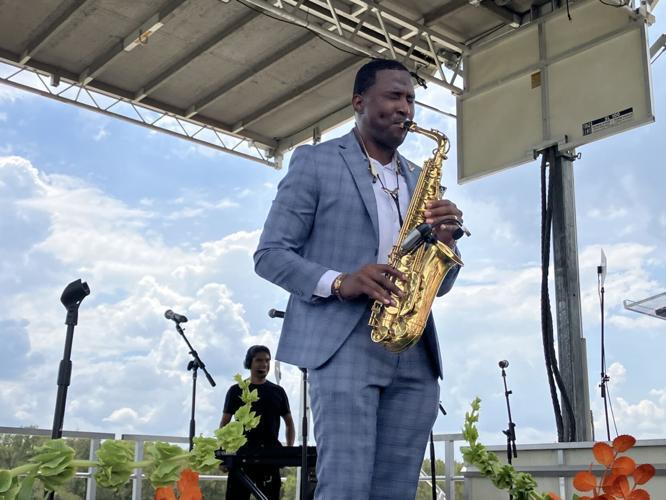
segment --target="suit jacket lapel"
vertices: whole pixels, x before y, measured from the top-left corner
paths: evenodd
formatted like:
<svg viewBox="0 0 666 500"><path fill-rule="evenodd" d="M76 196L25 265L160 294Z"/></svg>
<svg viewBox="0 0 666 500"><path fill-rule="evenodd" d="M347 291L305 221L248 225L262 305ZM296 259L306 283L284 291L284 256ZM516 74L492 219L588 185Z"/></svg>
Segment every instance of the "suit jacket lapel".
<svg viewBox="0 0 666 500"><path fill-rule="evenodd" d="M360 194L368 214L372 222L377 244L379 241L379 226L376 201L372 184L372 178L368 168L368 161L352 131L341 138L340 153L344 161L351 173L357 188Z"/></svg>

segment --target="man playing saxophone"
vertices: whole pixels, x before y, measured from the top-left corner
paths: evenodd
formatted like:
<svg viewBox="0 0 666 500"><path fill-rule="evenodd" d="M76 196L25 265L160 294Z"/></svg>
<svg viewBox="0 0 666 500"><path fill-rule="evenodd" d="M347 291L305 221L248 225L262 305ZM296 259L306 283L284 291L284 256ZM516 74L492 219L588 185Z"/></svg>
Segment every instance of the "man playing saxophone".
<svg viewBox="0 0 666 500"><path fill-rule="evenodd" d="M254 256L256 273L291 293L276 358L309 370L315 438L318 451L316 500L402 500L414 498L427 438L436 416L439 393L438 378L443 375L434 321L429 317L422 337L409 349L397 354L370 340L369 314L375 299L389 306L403 294L393 280L406 280L403 274L386 263L401 228L420 171L397 152L407 133L402 123L413 118L415 95L410 73L400 62L388 60L375 60L363 66L356 75L352 100L356 125L349 134L314 146L301 146L294 151L288 172L280 183ZM424 216L438 240L455 250L454 231L462 221L462 213L452 201L435 199L425 207ZM438 295L449 292L460 269L456 264L447 274Z"/></svg>

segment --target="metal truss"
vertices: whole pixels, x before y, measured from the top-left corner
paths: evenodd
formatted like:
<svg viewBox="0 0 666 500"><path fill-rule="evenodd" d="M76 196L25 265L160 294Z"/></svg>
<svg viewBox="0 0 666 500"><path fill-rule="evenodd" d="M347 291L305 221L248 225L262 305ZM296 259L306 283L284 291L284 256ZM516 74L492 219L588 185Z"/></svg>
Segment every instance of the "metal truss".
<svg viewBox="0 0 666 500"><path fill-rule="evenodd" d="M383 58L388 56L401 61L425 80L439 85L458 95L463 90L453 84L459 75L459 63L466 46L457 40L455 34L430 26L439 15L426 16L422 19L415 21L372 0L282 0L272 3L265 0L241 0L244 4L258 8L271 15L306 28L335 45L360 55ZM445 69L450 68L454 71L448 78Z"/></svg>
<svg viewBox="0 0 666 500"><path fill-rule="evenodd" d="M94 90L77 81L66 81L62 83L60 77L55 77L51 74L5 61L0 64L0 70L15 69L6 76L0 74L0 82L16 88L136 124L157 131L187 140L191 142L263 164L277 169L281 168L282 154L270 155L275 150L270 146L257 143L250 139L229 134L229 132L217 127L148 106L132 100Z"/></svg>

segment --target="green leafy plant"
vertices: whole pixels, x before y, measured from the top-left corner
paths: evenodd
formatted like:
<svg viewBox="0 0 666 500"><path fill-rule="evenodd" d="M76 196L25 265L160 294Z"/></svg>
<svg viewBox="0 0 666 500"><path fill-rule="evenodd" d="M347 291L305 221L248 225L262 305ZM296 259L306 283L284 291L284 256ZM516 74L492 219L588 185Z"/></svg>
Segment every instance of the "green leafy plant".
<svg viewBox="0 0 666 500"><path fill-rule="evenodd" d="M476 425L479 419L480 401L478 397L471 402L471 411L466 413L463 434L470 447L462 448L462 453L466 462L478 468L481 474L492 481L496 487L506 490L517 500L555 500L559 498L552 493L545 494L537 491L537 484L535 480L530 474L516 471L511 464L502 464L494 453L488 451L483 444L478 442L478 432Z"/></svg>
<svg viewBox="0 0 666 500"><path fill-rule="evenodd" d="M576 473L573 482L575 489L582 492L591 492L593 496L583 496L573 495L573 500L650 500L649 494L638 486L646 483L655 475L656 469L651 464L636 465L635 461L629 457L619 455L635 446L636 439L629 435L621 435L614 439L611 445L603 442L594 443L593 450L594 457L605 469L599 481L590 469ZM502 464L494 453L488 451L478 440L478 432L476 425L479 419L480 400L477 396L471 403L471 411L466 413L463 434L469 446L462 450L463 456L468 463L478 468L482 475L492 481L495 486L508 491L517 500L560 500L559 496L551 492L546 494L536 491L537 483L530 474L516 471L511 464Z"/></svg>
<svg viewBox="0 0 666 500"><path fill-rule="evenodd" d="M198 485L199 473L211 473L218 469L221 462L215 458L215 450L220 448L229 453L235 453L246 441L245 433L258 425L261 418L250 408L259 398L256 390L249 390L250 382L237 374L234 378L241 388L241 398L244 404L234 415L235 420L214 432L215 438L201 436L193 438L193 449L189 452L178 446L162 442L151 443L146 446L147 460L135 462L132 442L107 440L98 448L96 461L75 460L75 451L61 439L51 440L35 449L35 454L26 464L10 469L0 469L0 500L31 500L33 483L38 479L48 491L55 491L74 477L77 468L96 467L95 480L102 487L117 490L127 482L135 469L144 469L156 492L155 499L175 500L174 484L177 484L181 500L201 500L201 491Z"/></svg>

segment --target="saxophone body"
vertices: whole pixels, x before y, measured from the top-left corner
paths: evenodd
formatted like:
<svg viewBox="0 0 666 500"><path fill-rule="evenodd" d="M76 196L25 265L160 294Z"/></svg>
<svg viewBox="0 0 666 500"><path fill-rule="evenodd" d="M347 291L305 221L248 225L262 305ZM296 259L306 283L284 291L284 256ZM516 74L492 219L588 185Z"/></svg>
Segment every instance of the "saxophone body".
<svg viewBox="0 0 666 500"><path fill-rule="evenodd" d="M446 135L434 129L428 130L418 127L414 122L407 120L403 126L410 131L425 135L436 141L437 145L433 152L434 156L425 161L409 205L407 213L396 243L389 256L388 263L405 275L406 281L390 278L403 293L403 298L391 295L396 305L386 305L379 301L374 301L369 322L372 341L383 344L387 350L394 352L402 352L418 342L422 335L433 303L442 282L450 269L455 265L463 265L462 261L451 248L439 241L419 245L415 250L407 252L403 251L403 243L408 235L425 221L424 213L427 202L440 199L440 187L443 161L446 160L450 144Z"/></svg>

